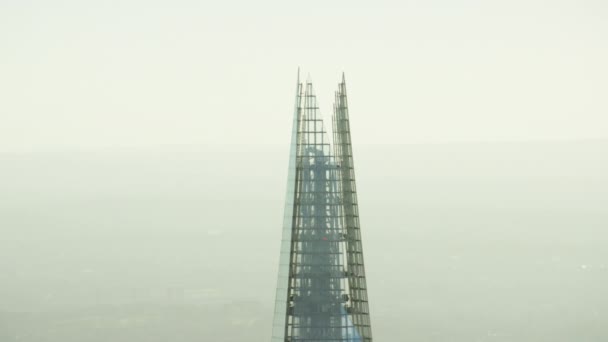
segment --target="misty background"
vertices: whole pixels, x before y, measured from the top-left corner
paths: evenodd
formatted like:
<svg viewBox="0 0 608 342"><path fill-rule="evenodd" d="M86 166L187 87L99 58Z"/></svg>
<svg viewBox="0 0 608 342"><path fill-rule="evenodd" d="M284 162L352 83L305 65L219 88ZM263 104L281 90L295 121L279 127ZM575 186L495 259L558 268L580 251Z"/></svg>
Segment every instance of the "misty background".
<svg viewBox="0 0 608 342"><path fill-rule="evenodd" d="M301 66L304 80L310 71L324 115L330 115L334 92L342 71L346 72L373 332L377 341L608 341L608 130L608 3L599 0L429 1L310 1L295 3L277 0L216 2L183 0L29 1L4 0L0 2L0 341L90 342L177 341L269 341L274 300L297 67Z"/></svg>
<svg viewBox="0 0 608 342"><path fill-rule="evenodd" d="M188 146L123 150L113 149L79 152L3 155L0 159L2 198L0 209L1 238L0 334L2 340L33 341L230 341L269 340L277 272L288 152L288 144L249 146ZM608 141L572 142L423 144L419 145L354 145L372 320L377 340L462 341L602 341L608 337L608 261L608 210Z"/></svg>

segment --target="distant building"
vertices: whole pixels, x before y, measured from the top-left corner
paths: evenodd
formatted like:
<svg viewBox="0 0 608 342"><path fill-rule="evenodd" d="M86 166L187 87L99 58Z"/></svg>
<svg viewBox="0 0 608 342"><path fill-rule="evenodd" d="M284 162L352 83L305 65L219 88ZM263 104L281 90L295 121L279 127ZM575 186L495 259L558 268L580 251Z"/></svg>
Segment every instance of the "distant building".
<svg viewBox="0 0 608 342"><path fill-rule="evenodd" d="M372 338L360 229L345 82L344 75L335 95L333 122L333 144L329 139L321 117L311 81L301 84L298 76L293 124L286 199L284 214L283 233L273 327L272 342L321 341L352 341L371 342Z"/></svg>

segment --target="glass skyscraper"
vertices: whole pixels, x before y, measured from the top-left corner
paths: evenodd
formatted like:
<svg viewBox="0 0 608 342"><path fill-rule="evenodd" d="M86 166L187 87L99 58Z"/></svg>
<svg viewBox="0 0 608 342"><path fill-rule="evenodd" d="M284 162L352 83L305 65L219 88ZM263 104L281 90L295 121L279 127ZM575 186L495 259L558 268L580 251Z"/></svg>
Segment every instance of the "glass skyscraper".
<svg viewBox="0 0 608 342"><path fill-rule="evenodd" d="M286 199L284 213L283 232L272 336L272 342L321 341L354 341L368 342L372 340L356 190L345 80L343 75L335 95L332 131L332 142L323 122L311 81L301 83L298 76L293 123Z"/></svg>

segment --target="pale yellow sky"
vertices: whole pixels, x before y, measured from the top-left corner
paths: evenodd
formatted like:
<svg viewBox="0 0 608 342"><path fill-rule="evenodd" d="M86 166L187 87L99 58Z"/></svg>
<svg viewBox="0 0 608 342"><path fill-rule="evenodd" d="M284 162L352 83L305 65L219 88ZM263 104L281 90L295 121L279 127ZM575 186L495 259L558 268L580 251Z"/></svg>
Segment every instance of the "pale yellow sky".
<svg viewBox="0 0 608 342"><path fill-rule="evenodd" d="M311 73L324 113L329 115L334 90L342 71L346 73L355 143L408 143L431 142L608 138L608 4L604 1L379 1L364 3L355 1L257 2L158 1L28 1L4 0L0 4L0 153L74 148L223 143L289 144L296 68Z"/></svg>

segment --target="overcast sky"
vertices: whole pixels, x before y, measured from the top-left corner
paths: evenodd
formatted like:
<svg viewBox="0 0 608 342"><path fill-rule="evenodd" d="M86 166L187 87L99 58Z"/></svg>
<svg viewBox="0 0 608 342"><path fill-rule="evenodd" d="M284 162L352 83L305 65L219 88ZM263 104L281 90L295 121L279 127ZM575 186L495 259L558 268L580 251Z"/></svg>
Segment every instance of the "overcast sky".
<svg viewBox="0 0 608 342"><path fill-rule="evenodd" d="M516 0L512 1L436 0L414 1L240 1L73 1L1 0L0 11L0 152L210 143L288 144L297 68L311 74L325 114L329 114L333 93L342 71L346 73L355 143L410 143L429 142L608 138L608 1Z"/></svg>

